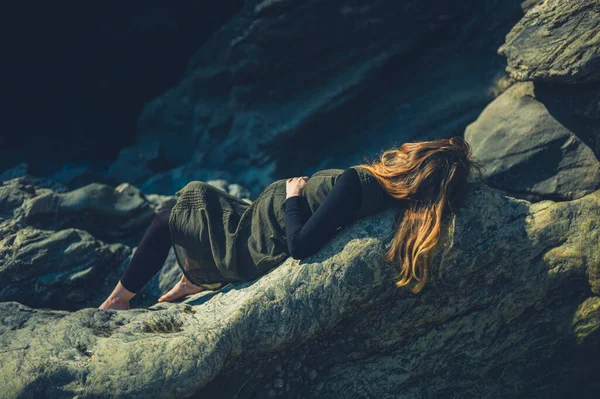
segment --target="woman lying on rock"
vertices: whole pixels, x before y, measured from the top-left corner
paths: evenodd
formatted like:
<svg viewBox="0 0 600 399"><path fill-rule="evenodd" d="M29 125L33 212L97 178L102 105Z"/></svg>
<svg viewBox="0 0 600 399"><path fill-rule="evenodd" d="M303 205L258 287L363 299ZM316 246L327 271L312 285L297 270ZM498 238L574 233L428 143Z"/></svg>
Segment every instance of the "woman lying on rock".
<svg viewBox="0 0 600 399"><path fill-rule="evenodd" d="M267 186L251 204L203 181L192 181L176 193L177 201L173 207L160 210L154 218L116 287L99 309L129 309L129 301L163 267L171 245L183 274L180 281L169 291L159 298L158 302L170 301L208 289L217 289L228 283L253 280L279 265L290 256L301 259L316 253L341 228L360 218L372 215L390 207L403 208L390 250L382 261L397 261L400 266L398 288L411 284L412 293L419 293L426 283L429 255L440 239L441 223L444 214L460 206L466 194L467 180L472 171L482 166L471 158L470 145L459 136L447 139L409 143L384 151L376 162L354 165L346 169L327 169L316 172L309 178L305 176L278 180Z"/></svg>

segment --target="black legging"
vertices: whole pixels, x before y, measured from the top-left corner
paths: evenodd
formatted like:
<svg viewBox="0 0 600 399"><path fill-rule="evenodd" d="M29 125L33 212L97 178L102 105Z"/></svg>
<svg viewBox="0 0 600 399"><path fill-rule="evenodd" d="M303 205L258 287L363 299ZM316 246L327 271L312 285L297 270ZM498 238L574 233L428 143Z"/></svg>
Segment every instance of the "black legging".
<svg viewBox="0 0 600 399"><path fill-rule="evenodd" d="M120 279L121 284L128 290L134 293L138 293L152 278L163 266L168 255L171 244L171 240L168 223L171 208L163 208L153 216L153 219L135 252L127 268Z"/></svg>

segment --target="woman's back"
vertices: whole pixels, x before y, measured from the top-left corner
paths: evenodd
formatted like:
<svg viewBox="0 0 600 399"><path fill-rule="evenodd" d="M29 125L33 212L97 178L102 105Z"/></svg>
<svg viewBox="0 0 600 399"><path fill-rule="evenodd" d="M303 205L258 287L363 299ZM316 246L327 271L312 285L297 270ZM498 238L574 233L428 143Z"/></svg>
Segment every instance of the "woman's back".
<svg viewBox="0 0 600 399"><path fill-rule="evenodd" d="M318 195L297 195L288 197L285 202L285 227L288 249L291 256L296 259L301 259L317 252L319 248L333 236L339 228L354 221L361 204L362 198L360 179L358 173L355 168L348 168L341 173L324 177L334 180L325 184L317 179L313 179L314 186L309 187L309 191L318 193Z"/></svg>
<svg viewBox="0 0 600 399"><path fill-rule="evenodd" d="M401 203L387 194L367 169L357 166L346 169L324 169L313 174L306 183L300 196L289 202L294 202L296 218L292 217L296 231L299 225L309 224L307 231L317 234L301 234L295 245L293 237L286 236L286 179L280 179L270 184L253 203L252 228L248 229L247 236L240 236L241 241L247 239L247 256L253 259L257 274L262 274L279 264L290 255L296 255L300 258L316 252L335 232L339 226L328 226L322 221L341 221L344 225L357 219L377 213L391 206L397 206ZM353 170L346 172L345 184L338 186L337 194L329 196L341 176L348 169ZM320 228L310 228L312 217L316 217L314 225ZM326 205L320 216L317 211L322 205ZM328 212L339 206L342 212ZM352 179L352 172L355 172L356 179ZM331 200L332 206L326 206ZM298 248L297 254L294 248Z"/></svg>
<svg viewBox="0 0 600 399"><path fill-rule="evenodd" d="M286 179L280 179L267 186L251 205L201 181L193 181L177 192L179 198L171 213L169 222L173 247L179 264L187 278L196 285L221 281L249 280L264 274L284 261L297 250L290 251L286 234ZM315 226L323 226L317 220L336 220L348 223L358 218L376 213L391 205L396 207L400 203L388 195L369 171L359 166L354 166L356 175L346 184L338 186L339 195L328 196L345 169L326 169L314 173L304 186L301 196L296 199L299 220L296 225L301 227L327 202L338 203L332 209L342 207L346 212L323 212L325 217L315 219ZM324 228L322 234L298 240L298 255L303 257L315 252L334 234L338 226ZM358 199L357 180L360 187L360 203Z"/></svg>

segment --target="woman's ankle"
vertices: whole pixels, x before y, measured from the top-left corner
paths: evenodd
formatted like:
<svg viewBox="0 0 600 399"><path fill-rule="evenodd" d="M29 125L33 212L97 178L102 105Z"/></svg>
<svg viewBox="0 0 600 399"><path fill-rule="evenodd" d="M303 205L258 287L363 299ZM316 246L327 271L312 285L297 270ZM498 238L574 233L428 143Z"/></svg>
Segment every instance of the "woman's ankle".
<svg viewBox="0 0 600 399"><path fill-rule="evenodd" d="M136 294L135 292L130 291L123 286L120 280L119 281L110 296L111 297L128 303Z"/></svg>
<svg viewBox="0 0 600 399"><path fill-rule="evenodd" d="M117 295L113 295L111 294L107 299L108 302L113 303L117 303L128 304L130 300L128 299L123 298Z"/></svg>

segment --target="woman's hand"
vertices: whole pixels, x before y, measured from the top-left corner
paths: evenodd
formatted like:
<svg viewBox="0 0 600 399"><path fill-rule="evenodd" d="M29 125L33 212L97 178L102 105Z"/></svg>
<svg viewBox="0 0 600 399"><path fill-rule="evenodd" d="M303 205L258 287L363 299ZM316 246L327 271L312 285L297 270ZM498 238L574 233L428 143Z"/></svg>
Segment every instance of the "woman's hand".
<svg viewBox="0 0 600 399"><path fill-rule="evenodd" d="M286 184L286 199L292 196L301 195L302 190L308 179L308 176L304 176L300 177L295 177L287 179Z"/></svg>

